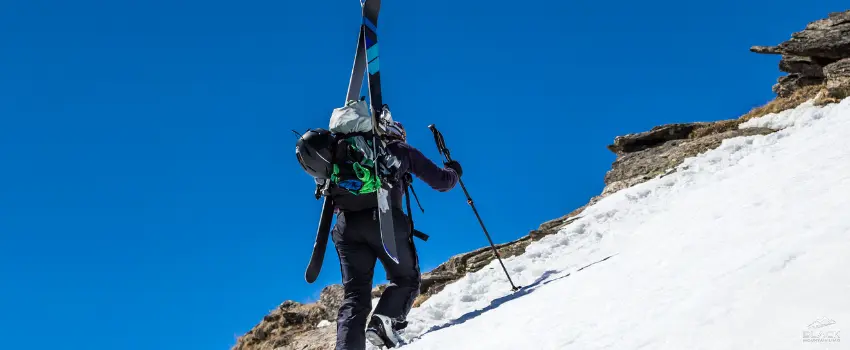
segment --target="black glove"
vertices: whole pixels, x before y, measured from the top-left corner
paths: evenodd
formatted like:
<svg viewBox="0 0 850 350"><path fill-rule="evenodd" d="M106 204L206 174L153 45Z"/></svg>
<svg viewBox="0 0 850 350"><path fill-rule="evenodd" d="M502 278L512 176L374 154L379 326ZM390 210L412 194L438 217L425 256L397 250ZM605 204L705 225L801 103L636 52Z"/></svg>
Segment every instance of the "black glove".
<svg viewBox="0 0 850 350"><path fill-rule="evenodd" d="M456 170L455 171L459 177L462 176L463 172L461 165L456 161L452 160L453 161L445 162L444 164L446 168L450 168L454 170Z"/></svg>

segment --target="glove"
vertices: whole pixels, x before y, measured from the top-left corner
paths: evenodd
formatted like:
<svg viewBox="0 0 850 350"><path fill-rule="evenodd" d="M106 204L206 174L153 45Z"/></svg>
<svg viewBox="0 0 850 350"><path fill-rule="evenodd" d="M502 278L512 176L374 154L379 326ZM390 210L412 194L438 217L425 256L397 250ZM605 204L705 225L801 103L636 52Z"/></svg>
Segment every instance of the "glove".
<svg viewBox="0 0 850 350"><path fill-rule="evenodd" d="M463 171L461 166L457 161L451 160L453 161L445 162L444 164L446 168L450 168L454 170L460 178L461 175L462 177Z"/></svg>

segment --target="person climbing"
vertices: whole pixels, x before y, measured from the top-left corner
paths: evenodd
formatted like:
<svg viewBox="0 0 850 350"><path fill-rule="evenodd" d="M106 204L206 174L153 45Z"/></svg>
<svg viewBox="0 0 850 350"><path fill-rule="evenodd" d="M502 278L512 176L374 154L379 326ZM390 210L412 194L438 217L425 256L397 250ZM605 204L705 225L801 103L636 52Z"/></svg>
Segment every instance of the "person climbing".
<svg viewBox="0 0 850 350"><path fill-rule="evenodd" d="M345 106L333 110L328 129L312 129L303 134L296 143L296 156L303 169L314 178L317 186L316 198L325 197L314 252L304 278L312 284L320 270L328 235L334 243L339 259L345 297L338 311L336 350L364 350L367 339L376 346L397 347L401 341L398 332L407 326L406 318L419 291L421 275L413 237L428 238L414 228L410 212L410 197L406 196L414 175L437 191L447 192L460 183L463 170L459 163L447 158L442 168L431 161L420 151L407 143L406 132L402 123L394 120L386 104L374 119L367 103L363 99L347 101ZM370 319L373 273L377 260L382 262L389 282ZM402 209L402 198L406 199L408 214ZM335 212L336 222L331 231L331 219Z"/></svg>
<svg viewBox="0 0 850 350"><path fill-rule="evenodd" d="M399 204L392 208L398 262L394 262L383 247L377 212L377 201L362 208L351 204L354 210L338 208L337 220L331 234L339 257L344 289L344 298L338 313L336 350L358 350L365 349L367 337L373 345L391 348L400 344L398 332L407 326L406 318L419 291L421 275L409 219ZM394 178L389 180L400 185L392 188L389 203L401 204L406 174L412 174L437 191L445 192L455 187L462 173L462 166L455 161L445 163L444 168L440 168L417 149L406 143L406 133L402 124L394 120L388 128L386 150L400 162ZM389 284L382 294L371 318L369 314L371 310L373 273L377 260L380 260L386 271Z"/></svg>

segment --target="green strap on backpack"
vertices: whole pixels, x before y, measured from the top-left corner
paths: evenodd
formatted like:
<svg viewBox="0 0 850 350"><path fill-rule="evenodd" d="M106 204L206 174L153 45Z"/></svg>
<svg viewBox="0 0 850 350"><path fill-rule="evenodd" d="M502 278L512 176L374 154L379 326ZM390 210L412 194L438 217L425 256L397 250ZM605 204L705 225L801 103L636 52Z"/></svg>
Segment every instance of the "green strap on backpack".
<svg viewBox="0 0 850 350"><path fill-rule="evenodd" d="M345 139L348 148L345 153L347 159L343 159L333 165L333 172L331 176L332 183L356 195L375 193L381 185L380 180L374 171L374 161L366 156L366 152L358 147L356 137L363 137L361 136L353 136Z"/></svg>

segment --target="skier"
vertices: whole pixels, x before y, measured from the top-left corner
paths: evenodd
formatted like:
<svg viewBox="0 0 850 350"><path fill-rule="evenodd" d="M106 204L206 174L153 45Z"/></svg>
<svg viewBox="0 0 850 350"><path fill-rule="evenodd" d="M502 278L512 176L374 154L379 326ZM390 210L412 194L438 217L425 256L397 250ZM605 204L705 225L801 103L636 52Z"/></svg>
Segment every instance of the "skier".
<svg viewBox="0 0 850 350"><path fill-rule="evenodd" d="M411 173L437 191L445 192L455 187L463 170L457 161L446 162L443 169L428 159L417 149L406 143L406 134L402 124L394 121L388 128L386 151L398 159L400 164L394 178L389 180L397 184L390 193L390 202L397 206L392 209L395 238L397 245L397 263L388 255L382 243L376 202L365 209L350 210L338 208L337 221L331 233L340 261L344 290L344 298L338 313L336 350L358 350L365 349L366 338L376 346L396 347L401 341L397 332L407 326L406 318L419 291L421 277L409 219L399 204L404 193L406 174ZM389 284L381 297L367 326L371 305L371 295L374 266L379 259L386 270Z"/></svg>
<svg viewBox="0 0 850 350"><path fill-rule="evenodd" d="M367 338L374 346L392 348L402 344L398 332L407 326L406 318L419 291L421 280L417 254L413 242L413 236L428 239L426 235L413 229L407 190L412 173L434 189L445 193L460 184L473 211L478 214L461 179L462 169L459 163L451 159L442 137L433 124L429 125L441 154L445 157L444 168L438 167L415 148L406 143L406 134L402 124L393 120L387 106L382 102L377 27L381 0L361 0L362 20L345 106L333 111L328 129L311 129L302 135L296 145L296 156L303 169L316 180L316 198L325 197L311 259L305 272L305 281L314 283L321 269L333 212L339 213L331 235L340 260L344 291L344 299L338 312L336 350L364 350ZM386 271L389 282L370 319L372 279L376 260L380 260ZM369 105L360 94L363 79L368 71ZM496 257L501 259L489 235L478 217ZM406 196L408 216L401 207L401 198Z"/></svg>

